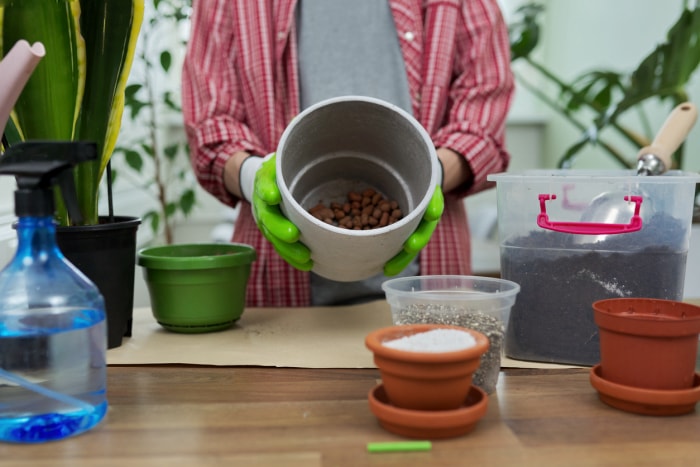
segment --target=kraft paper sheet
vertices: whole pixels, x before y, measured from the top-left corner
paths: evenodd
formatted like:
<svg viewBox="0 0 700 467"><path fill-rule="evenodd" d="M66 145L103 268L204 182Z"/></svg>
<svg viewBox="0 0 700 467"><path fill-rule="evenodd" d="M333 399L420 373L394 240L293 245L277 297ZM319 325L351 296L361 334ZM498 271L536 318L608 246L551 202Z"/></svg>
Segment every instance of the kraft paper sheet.
<svg viewBox="0 0 700 467"><path fill-rule="evenodd" d="M107 359L109 365L185 364L195 365L295 367L302 368L374 368L371 352L364 346L364 338L371 330L392 325L389 305L383 300L358 305L338 307L280 308L250 308L245 310L240 320L232 328L218 332L198 334L180 334L165 330L154 319L149 308L135 308L132 337L125 337L120 347L108 350ZM511 360L506 358L502 362L502 367L519 368L572 368L572 366Z"/></svg>

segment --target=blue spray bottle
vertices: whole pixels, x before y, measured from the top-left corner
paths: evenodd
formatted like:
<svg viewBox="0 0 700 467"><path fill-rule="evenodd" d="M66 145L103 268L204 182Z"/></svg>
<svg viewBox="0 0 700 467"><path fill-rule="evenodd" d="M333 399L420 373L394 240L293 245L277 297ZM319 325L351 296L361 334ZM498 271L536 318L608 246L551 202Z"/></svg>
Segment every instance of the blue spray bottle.
<svg viewBox="0 0 700 467"><path fill-rule="evenodd" d="M91 142L21 142L9 148L0 158L0 174L16 176L15 206L18 246L15 256L0 273L0 441L23 443L36 443L64 438L89 430L102 420L107 410L106 389L106 329L104 300L96 286L64 258L56 244L54 216L54 187L59 186L68 209L76 209L72 168L78 163L96 158L96 147Z"/></svg>

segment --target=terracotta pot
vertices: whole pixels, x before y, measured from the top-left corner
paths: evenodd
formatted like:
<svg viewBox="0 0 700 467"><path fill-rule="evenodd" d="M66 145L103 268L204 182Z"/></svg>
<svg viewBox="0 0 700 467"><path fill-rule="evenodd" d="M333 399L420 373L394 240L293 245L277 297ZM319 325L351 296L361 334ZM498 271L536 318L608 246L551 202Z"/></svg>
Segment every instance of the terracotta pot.
<svg viewBox="0 0 700 467"><path fill-rule="evenodd" d="M627 386L650 389L664 389L675 390L692 388L695 378L695 366L700 328L700 307L676 301L646 298L620 298L596 301L593 305L594 317L600 333L600 376L609 381Z"/></svg>
<svg viewBox="0 0 700 467"><path fill-rule="evenodd" d="M485 335L471 329L455 326L427 324L393 326L380 329L369 333L365 340L366 345L374 354L374 361L379 370L387 396L392 405L405 409L420 410L453 410L462 406L472 385L473 374L478 369L481 357L489 348L489 340ZM473 336L476 342L474 346L454 351L436 352L425 352L401 350L382 345L384 342L436 329L454 329L467 332Z"/></svg>

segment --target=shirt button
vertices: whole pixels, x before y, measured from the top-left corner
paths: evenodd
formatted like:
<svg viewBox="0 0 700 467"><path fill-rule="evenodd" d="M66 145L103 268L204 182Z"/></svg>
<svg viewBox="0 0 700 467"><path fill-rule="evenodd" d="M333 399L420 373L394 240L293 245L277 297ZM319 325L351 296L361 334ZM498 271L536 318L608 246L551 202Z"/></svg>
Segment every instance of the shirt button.
<svg viewBox="0 0 700 467"><path fill-rule="evenodd" d="M415 34L411 31L406 31L404 34L404 39L408 41L412 41L415 37Z"/></svg>
<svg viewBox="0 0 700 467"><path fill-rule="evenodd" d="M286 35L287 34L283 31L281 31L277 33L277 36L278 40L282 40L285 39Z"/></svg>

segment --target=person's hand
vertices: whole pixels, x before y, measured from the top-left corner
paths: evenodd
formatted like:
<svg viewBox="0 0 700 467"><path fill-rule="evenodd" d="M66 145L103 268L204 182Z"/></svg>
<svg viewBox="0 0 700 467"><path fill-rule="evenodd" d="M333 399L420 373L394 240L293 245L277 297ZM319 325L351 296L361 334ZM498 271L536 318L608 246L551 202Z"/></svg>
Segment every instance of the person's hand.
<svg viewBox="0 0 700 467"><path fill-rule="evenodd" d="M311 271L313 264L308 247L299 241L300 233L298 228L284 216L280 209L281 195L276 182L275 154L271 154L265 158L252 157L243 162L250 165L241 169L241 187L245 198L250 200L258 227L280 256L293 267L303 271ZM437 185L422 219L417 228L404 243L402 250L385 264L384 273L387 277L399 274L417 255L428 243L444 210L444 200L441 187ZM246 178L253 179L252 183L246 183ZM246 189L246 185L252 186Z"/></svg>
<svg viewBox="0 0 700 467"><path fill-rule="evenodd" d="M313 267L309 248L299 241L300 231L291 221L285 217L280 208L281 196L276 180L275 153L263 158L247 158L241 169L241 187L244 197L251 202L253 213L258 227L280 256L289 264L299 270L308 271ZM246 187L251 185L246 179L253 179L252 188ZM249 175L254 169L254 176Z"/></svg>
<svg viewBox="0 0 700 467"><path fill-rule="evenodd" d="M444 199L441 186L437 185L422 219L416 229L404 243L402 250L385 264L384 269L385 276L394 276L400 273L417 255L428 243L439 221L444 209Z"/></svg>

